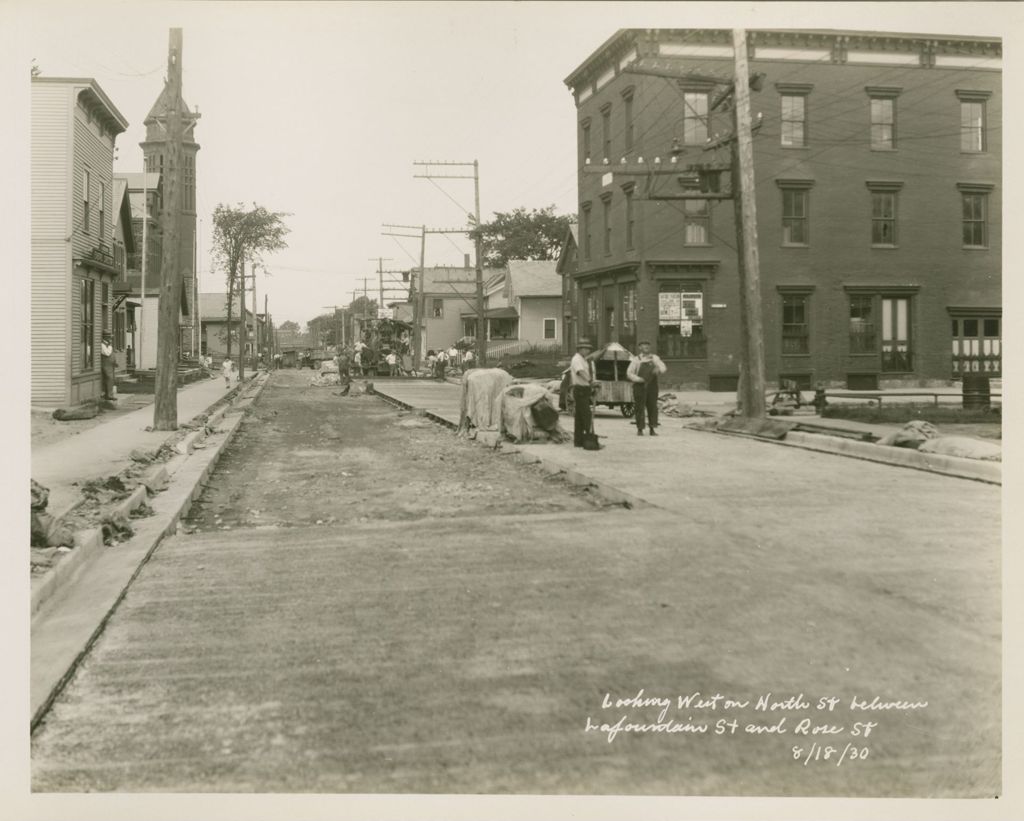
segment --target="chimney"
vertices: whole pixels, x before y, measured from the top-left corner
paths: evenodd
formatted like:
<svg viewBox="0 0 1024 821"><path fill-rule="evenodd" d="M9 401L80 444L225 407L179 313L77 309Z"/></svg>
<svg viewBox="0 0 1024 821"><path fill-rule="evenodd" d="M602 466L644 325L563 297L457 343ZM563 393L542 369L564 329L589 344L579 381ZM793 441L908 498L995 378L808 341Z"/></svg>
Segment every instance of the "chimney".
<svg viewBox="0 0 1024 821"><path fill-rule="evenodd" d="M470 260L470 256L467 252L464 255L464 267L468 269L469 268L471 267Z"/></svg>

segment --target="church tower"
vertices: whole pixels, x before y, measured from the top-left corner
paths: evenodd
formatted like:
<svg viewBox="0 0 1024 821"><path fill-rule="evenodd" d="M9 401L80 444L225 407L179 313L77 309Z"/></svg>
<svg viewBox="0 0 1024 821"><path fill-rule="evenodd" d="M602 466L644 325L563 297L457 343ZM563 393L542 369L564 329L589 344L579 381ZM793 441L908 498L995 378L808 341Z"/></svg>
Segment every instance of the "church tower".
<svg viewBox="0 0 1024 821"><path fill-rule="evenodd" d="M182 100L183 141L182 146L181 208L177 233L180 239L179 256L183 279L182 293L187 300L187 312L183 309L181 321L181 354L198 353L199 324L196 279L196 245L197 221L196 198L196 158L200 146L195 140L195 126L201 114L193 112ZM139 144L143 150L144 170L161 174L160 196L155 201L153 216L159 220L163 210L163 192L168 188L163 176L168 143L168 117L172 108L166 85L143 122L146 128L146 139Z"/></svg>

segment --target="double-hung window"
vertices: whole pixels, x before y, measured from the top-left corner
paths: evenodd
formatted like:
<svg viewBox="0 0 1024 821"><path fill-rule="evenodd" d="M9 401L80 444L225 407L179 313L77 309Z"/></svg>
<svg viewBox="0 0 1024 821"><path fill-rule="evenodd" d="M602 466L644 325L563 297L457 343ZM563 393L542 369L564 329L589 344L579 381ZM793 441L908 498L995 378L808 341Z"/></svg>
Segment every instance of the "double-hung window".
<svg viewBox="0 0 1024 821"><path fill-rule="evenodd" d="M892 87L866 87L869 96L870 146L872 150L891 150L896 148L896 100L903 89Z"/></svg>
<svg viewBox="0 0 1024 821"><path fill-rule="evenodd" d="M805 355L809 353L809 303L810 295L805 292L782 293L782 355Z"/></svg>
<svg viewBox="0 0 1024 821"><path fill-rule="evenodd" d="M94 357L94 317L95 295L95 281L91 279L84 279L81 281L80 322L81 332L82 368L87 371L93 369Z"/></svg>
<svg viewBox="0 0 1024 821"><path fill-rule="evenodd" d="M611 237L612 233L611 220L611 209L612 195L609 193L602 196L602 252L607 255L611 253Z"/></svg>
<svg viewBox="0 0 1024 821"><path fill-rule="evenodd" d="M962 247L967 248L988 248L988 211L989 193L994 186L986 184L975 184L961 183L957 185L961 198L962 226Z"/></svg>
<svg viewBox="0 0 1024 821"><path fill-rule="evenodd" d="M813 86L809 84L803 84L777 83L776 88L780 95L780 142L783 147L794 148L802 148L806 146L808 141L807 126L807 98Z"/></svg>
<svg viewBox="0 0 1024 821"><path fill-rule="evenodd" d="M623 91L624 121L624 149L626 153L630 152L633 148L635 136L634 123L634 88L632 86Z"/></svg>
<svg viewBox="0 0 1024 821"><path fill-rule="evenodd" d="M90 173L88 169L84 169L82 173L83 226L84 233L90 233L90 192L91 186Z"/></svg>
<svg viewBox="0 0 1024 821"><path fill-rule="evenodd" d="M986 102L991 95L988 91L956 90L956 94L959 100L960 110L960 151L966 153L980 153L987 151L986 118Z"/></svg>
<svg viewBox="0 0 1024 821"><path fill-rule="evenodd" d="M581 134L581 144L583 160L584 163L590 163L592 153L591 144L591 118L587 118L581 122L580 126Z"/></svg>
<svg viewBox="0 0 1024 821"><path fill-rule="evenodd" d="M623 187L625 198L625 245L626 249L631 250L635 248L635 223L634 200L634 188L632 182Z"/></svg>
<svg viewBox="0 0 1024 821"><path fill-rule="evenodd" d="M683 238L685 245L710 245L710 201L706 199L684 199L683 204L684 230Z"/></svg>
<svg viewBox="0 0 1024 821"><path fill-rule="evenodd" d="M592 236L591 221L592 217L591 213L592 205L588 202L581 205L581 233L583 258L588 261L592 258Z"/></svg>
<svg viewBox="0 0 1024 821"><path fill-rule="evenodd" d="M683 91L683 143L689 145L702 145L707 142L710 134L709 125L709 93L705 91Z"/></svg>
<svg viewBox="0 0 1024 821"><path fill-rule="evenodd" d="M602 157L606 159L611 159L611 103L607 103L601 109L602 133Z"/></svg>
<svg viewBox="0 0 1024 821"><path fill-rule="evenodd" d="M814 184L812 180L776 180L777 184L781 190L782 200L782 219L782 245L787 246L809 246L809 190Z"/></svg>
<svg viewBox="0 0 1024 821"><path fill-rule="evenodd" d="M895 247L897 243L897 204L898 193L902 186L902 182L870 181L866 184L870 192L871 206L871 245L875 247Z"/></svg>

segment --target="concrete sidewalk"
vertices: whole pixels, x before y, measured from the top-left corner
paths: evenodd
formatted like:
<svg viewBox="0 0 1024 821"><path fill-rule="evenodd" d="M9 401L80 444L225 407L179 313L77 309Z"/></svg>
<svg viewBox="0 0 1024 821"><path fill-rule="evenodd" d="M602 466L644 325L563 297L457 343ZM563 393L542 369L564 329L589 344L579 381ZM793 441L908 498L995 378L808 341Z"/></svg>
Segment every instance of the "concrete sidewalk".
<svg viewBox="0 0 1024 821"><path fill-rule="evenodd" d="M740 447L736 439L749 441L753 437L716 435L686 426L687 419L662 415L658 437L638 436L632 419L623 418L618 409L598 407L595 416L595 429L605 447L597 454L567 445L502 443L502 448L527 461L541 461L546 469L563 473L576 484L594 484L608 501L633 505L650 504L672 508L676 502L680 485L690 483L697 474L707 477L708 468ZM870 470L890 470L891 465L995 483L1001 482L1001 464L923 453L911 449L883 447L828 435L790 433L789 442L773 443L757 439L765 448L775 444L776 449L819 451L813 459L856 461L867 472L866 461L881 463ZM437 421L455 428L459 422L461 393L459 385L425 380L376 380L374 391L407 407L418 409ZM881 437L903 426L899 425L875 425L809 415L777 417L780 421L866 434ZM809 466L798 455L767 455L775 470L805 470ZM716 408L689 401L691 394L678 393L683 403L711 412L723 413L735 405L720 405ZM500 440L498 432L480 432L477 439L492 445ZM572 417L562 414L561 426L571 432ZM724 486L729 484L727 475L722 477ZM853 467L835 465L835 470ZM727 394L709 394L721 398Z"/></svg>
<svg viewBox="0 0 1024 821"><path fill-rule="evenodd" d="M58 518L64 516L81 501L80 484L88 480L117 474L130 462L132 450L154 451L176 433L172 432L146 430L153 425L153 402L135 411L113 418L75 436L32 451L31 477L50 491L48 512ZM226 389L222 378L212 378L184 386L177 393L177 411L179 426L186 424L234 392L238 388Z"/></svg>

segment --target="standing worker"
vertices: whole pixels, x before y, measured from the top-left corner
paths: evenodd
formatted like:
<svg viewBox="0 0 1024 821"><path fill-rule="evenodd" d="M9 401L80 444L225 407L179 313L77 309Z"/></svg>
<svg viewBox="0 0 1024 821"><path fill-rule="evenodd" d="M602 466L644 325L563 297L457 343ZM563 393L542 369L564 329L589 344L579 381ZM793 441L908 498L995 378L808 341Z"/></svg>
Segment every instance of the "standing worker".
<svg viewBox="0 0 1024 821"><path fill-rule="evenodd" d="M100 354L101 352L101 394L103 399L110 400L114 400L114 372L115 368L112 343L110 335L106 333L102 335Z"/></svg>
<svg viewBox="0 0 1024 821"><path fill-rule="evenodd" d="M592 433L592 397L596 382L594 366L590 358L593 347L589 339L581 338L578 342L576 352L571 361L570 368L570 375L574 405L574 447L582 447L584 434Z"/></svg>
<svg viewBox="0 0 1024 821"><path fill-rule="evenodd" d="M650 436L657 436L655 429L658 424L658 375L664 373L667 367L657 355L651 353L650 342L639 342L639 354L632 357L627 370L627 379L633 383L633 392L637 430L637 435L642 436L645 423L645 410Z"/></svg>

